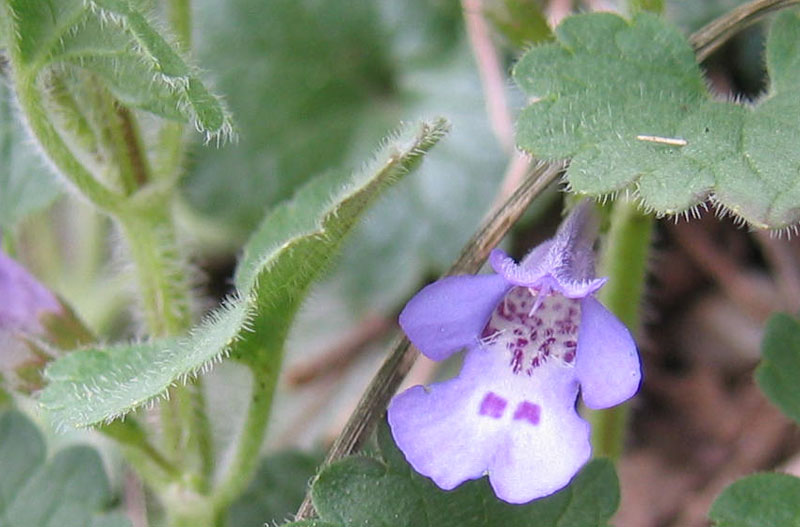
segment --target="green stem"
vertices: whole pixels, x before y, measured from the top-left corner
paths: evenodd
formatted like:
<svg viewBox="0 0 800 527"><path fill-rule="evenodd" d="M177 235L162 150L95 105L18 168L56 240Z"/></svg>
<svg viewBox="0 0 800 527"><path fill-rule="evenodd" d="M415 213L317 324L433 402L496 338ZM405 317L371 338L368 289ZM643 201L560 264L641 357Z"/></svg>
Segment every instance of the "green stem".
<svg viewBox="0 0 800 527"><path fill-rule="evenodd" d="M181 257L171 219L170 204L168 198L156 196L145 206L128 208L117 216L136 268L145 320L151 336L155 337L181 335L190 327L191 319L189 296L189 283L186 273L186 266ZM144 201L146 196L139 196Z"/></svg>
<svg viewBox="0 0 800 527"><path fill-rule="evenodd" d="M50 120L47 110L44 105L34 77L19 68L16 46L9 46L9 56L15 71L16 92L19 106L39 144L63 176L75 185L87 199L100 209L108 213L113 213L121 208L123 197L111 191L95 179L88 169L75 157Z"/></svg>
<svg viewBox="0 0 800 527"><path fill-rule="evenodd" d="M627 200L619 199L614 205L610 218L610 228L604 243L599 275L609 277L609 281L598 295L602 303L616 315L634 334L638 334L640 323L640 306L643 293L649 249L654 221L652 217L641 213L635 204ZM616 459L620 456L623 448L629 410L626 403L607 410L589 412L589 419L592 424L592 440L595 456Z"/></svg>
<svg viewBox="0 0 800 527"><path fill-rule="evenodd" d="M191 49L192 25L191 0L167 0L167 15L170 27L177 38L181 50L185 52Z"/></svg>
<svg viewBox="0 0 800 527"><path fill-rule="evenodd" d="M266 367L251 367L254 382L247 416L237 446L237 450L232 461L226 470L226 474L213 493L213 506L217 514L221 514L245 489L255 473L259 459L259 451L265 436L274 394L282 360L280 354L275 362Z"/></svg>
<svg viewBox="0 0 800 527"><path fill-rule="evenodd" d="M156 159L155 166L155 176L162 180L171 184L177 181L182 174L183 166L185 139L185 128L182 123L164 123L158 133L159 149Z"/></svg>
<svg viewBox="0 0 800 527"><path fill-rule="evenodd" d="M206 410L202 379L198 379L187 388L188 396L183 398L185 403L181 420L189 425L188 438L199 455L200 467L199 491L205 492L209 490L214 468L214 456L209 419ZM185 150L185 126L181 123L168 122L159 131L159 148L157 154L155 176L169 184L176 182L181 176ZM182 52L190 53L192 43L192 23L191 0L166 0L166 7L168 23L177 39L177 44Z"/></svg>
<svg viewBox="0 0 800 527"><path fill-rule="evenodd" d="M186 266L182 260L171 219L171 210L169 197L157 196L148 199L143 195L137 195L146 205L129 207L118 216L122 232L127 242L137 273L143 313L149 334L154 337L173 336L185 333L191 325L191 315L189 297L189 282L186 276ZM169 389L169 399L160 406L164 447L169 456L179 460L183 457L182 438L185 425L189 425L181 411L187 388L180 386Z"/></svg>
<svg viewBox="0 0 800 527"><path fill-rule="evenodd" d="M184 156L185 138L185 126L181 123L170 122L163 125L159 132L159 148L156 171L159 178L166 181L176 181L180 176ZM188 53L191 49L192 25L191 0L166 0L167 17L170 27L177 38L177 43L183 53Z"/></svg>
<svg viewBox="0 0 800 527"><path fill-rule="evenodd" d="M99 431L126 448L129 459L132 456L148 463L138 463L132 466L148 484L156 488L163 486L167 481L179 479L181 474L177 467L164 457L149 440L146 432L133 417L129 416L124 420L118 420L100 427ZM159 469L163 474L156 474L144 465L151 464Z"/></svg>
<svg viewBox="0 0 800 527"><path fill-rule="evenodd" d="M210 423L206 409L203 379L199 377L192 386L191 397L193 415L191 421L194 426L192 436L196 442L200 460L200 492L209 492L215 464L214 451Z"/></svg>

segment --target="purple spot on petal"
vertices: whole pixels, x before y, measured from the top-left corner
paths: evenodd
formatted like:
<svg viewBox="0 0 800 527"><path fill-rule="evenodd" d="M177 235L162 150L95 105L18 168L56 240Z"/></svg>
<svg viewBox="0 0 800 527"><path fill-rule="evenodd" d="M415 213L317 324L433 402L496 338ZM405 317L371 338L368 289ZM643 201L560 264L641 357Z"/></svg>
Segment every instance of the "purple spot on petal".
<svg viewBox="0 0 800 527"><path fill-rule="evenodd" d="M502 416L507 405L507 401L503 398L497 395L492 392L488 392L485 396L480 405L479 414L484 415L497 419Z"/></svg>
<svg viewBox="0 0 800 527"><path fill-rule="evenodd" d="M526 401L524 401L518 405L513 417L514 420L524 420L533 425L538 425L540 421L541 409L539 405Z"/></svg>

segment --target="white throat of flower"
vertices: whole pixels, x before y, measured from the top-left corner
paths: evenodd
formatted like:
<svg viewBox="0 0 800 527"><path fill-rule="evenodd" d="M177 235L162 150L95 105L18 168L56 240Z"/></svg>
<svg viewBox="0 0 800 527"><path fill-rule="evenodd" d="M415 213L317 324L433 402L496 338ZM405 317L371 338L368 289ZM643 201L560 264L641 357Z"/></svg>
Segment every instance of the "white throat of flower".
<svg viewBox="0 0 800 527"><path fill-rule="evenodd" d="M484 348L507 355L508 364L512 373L532 375L536 369L546 363L555 363L564 367L574 367L576 354L578 331L581 313L580 299L570 299L553 290L537 290L518 286L510 290L494 311L481 336L481 343Z"/></svg>

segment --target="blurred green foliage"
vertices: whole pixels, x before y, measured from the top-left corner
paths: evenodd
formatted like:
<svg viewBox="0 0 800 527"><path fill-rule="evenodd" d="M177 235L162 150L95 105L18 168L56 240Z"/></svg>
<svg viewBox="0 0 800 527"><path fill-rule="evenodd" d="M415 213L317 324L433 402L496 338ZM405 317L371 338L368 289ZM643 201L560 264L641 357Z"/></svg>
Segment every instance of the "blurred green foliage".
<svg viewBox="0 0 800 527"><path fill-rule="evenodd" d="M95 450L87 446L74 446L61 450L48 459L44 439L34 424L24 415L14 410L0 414L0 510L0 523L6 527L130 527L130 522L123 514L106 514L102 512L111 507L114 498L101 459Z"/></svg>
<svg viewBox="0 0 800 527"><path fill-rule="evenodd" d="M228 524L237 527L261 527L266 524L271 525L284 521L296 512L305 494L310 480L315 473L317 465L322 461L322 457L297 451L283 451L264 457L256 474L248 487L238 500L232 505L228 513Z"/></svg>
<svg viewBox="0 0 800 527"><path fill-rule="evenodd" d="M477 72L464 36L459 2L454 0L399 2L358 0L349 3L281 0L267 3L245 0L224 3L202 0L197 3L197 47L200 62L212 73L239 123L240 143L219 149L198 146L193 152L191 173L185 187L192 204L230 230L232 236L242 241L264 214L311 177L324 170L361 161L374 147L374 141L404 121L443 115L453 123L453 132L425 161L419 173L411 175L370 213L346 246L343 261L335 274L344 294L361 310L367 305L391 308L428 274L442 269L453 259L486 210L502 176L506 159L489 128Z"/></svg>

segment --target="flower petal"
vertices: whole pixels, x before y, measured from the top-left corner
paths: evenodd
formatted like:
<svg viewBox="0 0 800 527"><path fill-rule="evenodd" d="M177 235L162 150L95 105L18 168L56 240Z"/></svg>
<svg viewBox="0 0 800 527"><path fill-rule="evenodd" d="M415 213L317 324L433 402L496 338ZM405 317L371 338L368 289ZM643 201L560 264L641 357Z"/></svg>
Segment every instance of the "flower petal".
<svg viewBox="0 0 800 527"><path fill-rule="evenodd" d="M21 265L0 251L0 329L6 329L12 332L34 333L41 330L39 318L42 314L51 313L60 313L62 309L61 305L54 295Z"/></svg>
<svg viewBox="0 0 800 527"><path fill-rule="evenodd" d="M528 381L536 381L523 395L522 401L517 403L504 444L497 452L488 470L490 482L498 498L510 503L520 504L552 494L566 486L580 469L591 457L590 426L576 412L577 385L572 368L551 363L540 368ZM522 418L528 401L535 401L540 405L535 426Z"/></svg>
<svg viewBox="0 0 800 527"><path fill-rule="evenodd" d="M511 286L500 275L487 275L469 276L465 275L445 278L425 287L409 301L399 316L399 323L411 341L424 354L434 360L442 360L464 347L476 342L494 309Z"/></svg>
<svg viewBox="0 0 800 527"><path fill-rule="evenodd" d="M495 249L491 251L489 258L489 262L494 271L502 276L509 282L515 285L525 287L537 287L545 276L548 270L543 268L542 264L552 245L552 241L548 240L533 249L525 259L527 265L519 265L513 258L509 256L501 249Z"/></svg>
<svg viewBox="0 0 800 527"><path fill-rule="evenodd" d="M536 370L532 376L512 374L505 354L500 349L476 346L469 350L459 377L424 388L416 385L394 399L388 410L389 423L396 443L416 471L431 478L439 487L448 490L467 480L479 478L487 473L497 496L510 503L524 503L550 494L564 487L590 457L589 426L574 411L578 388L573 369L552 361Z"/></svg>
<svg viewBox="0 0 800 527"><path fill-rule="evenodd" d="M576 374L581 386L582 398L587 407L594 409L606 408L619 404L633 396L638 390L641 379L641 367L636 345L630 333L621 321L590 295L582 300L576 363Z"/></svg>
<svg viewBox="0 0 800 527"><path fill-rule="evenodd" d="M389 424L396 443L412 467L421 474L431 478L441 489L450 490L467 480L479 478L484 475L491 459L505 438L505 425L502 421L479 413L485 396L478 382L488 378L480 376L483 372L470 368L468 359L459 377L427 387L414 386L393 399L387 411Z"/></svg>

